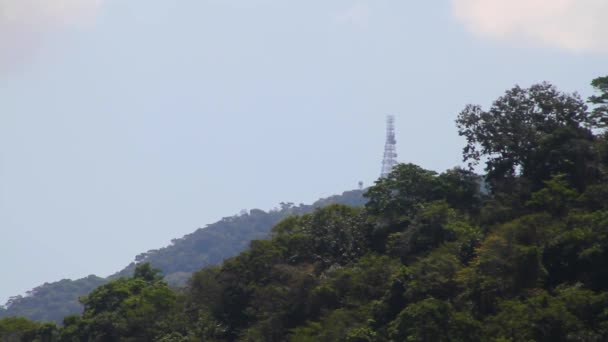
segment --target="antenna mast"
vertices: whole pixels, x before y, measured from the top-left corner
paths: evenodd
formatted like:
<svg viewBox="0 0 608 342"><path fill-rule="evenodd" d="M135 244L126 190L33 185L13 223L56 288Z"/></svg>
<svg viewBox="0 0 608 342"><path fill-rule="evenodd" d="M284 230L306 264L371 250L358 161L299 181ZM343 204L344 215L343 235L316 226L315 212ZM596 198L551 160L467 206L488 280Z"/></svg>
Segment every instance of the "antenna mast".
<svg viewBox="0 0 608 342"><path fill-rule="evenodd" d="M386 140L382 165L381 177L383 178L388 176L394 167L397 163L396 159L397 155L396 150L395 127L394 125L395 119L393 115L387 116Z"/></svg>

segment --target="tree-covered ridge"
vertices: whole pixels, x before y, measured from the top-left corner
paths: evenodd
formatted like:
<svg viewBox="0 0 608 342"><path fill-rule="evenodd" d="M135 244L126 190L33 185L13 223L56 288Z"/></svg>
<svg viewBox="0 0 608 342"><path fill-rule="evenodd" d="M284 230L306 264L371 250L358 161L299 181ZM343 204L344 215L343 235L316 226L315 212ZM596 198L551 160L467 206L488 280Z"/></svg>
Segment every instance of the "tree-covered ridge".
<svg viewBox="0 0 608 342"><path fill-rule="evenodd" d="M224 218L217 222L200 229L179 239L174 239L170 246L156 250L151 250L136 257L136 261L117 274L121 276L129 276L133 271L137 263L149 262L155 267L161 270L170 284L184 285L192 272L199 270L203 267L218 264L227 258L234 256L248 248L250 241L267 238L273 226L286 217L292 215L299 215L312 212L314 209L337 203L352 206L361 206L365 204L362 190L352 190L341 194L318 200L311 205L287 203L281 203L280 207L267 212L259 209L255 209L233 216Z"/></svg>
<svg viewBox="0 0 608 342"><path fill-rule="evenodd" d="M0 306L0 317L24 317L37 321L53 321L61 324L64 317L71 314L80 314L84 309L78 298L87 295L95 288L113 279L131 276L137 263L150 263L156 268L160 269L165 276L165 281L174 286L183 286L194 272L206 266L219 264L225 259L236 255L246 249L252 240L267 238L273 226L287 216L308 213L317 208L337 203L361 207L365 202L362 190L354 190L316 201L312 205L281 203L280 207L267 212L257 209L231 217L227 217L183 237L172 241L170 246L140 254L136 257L136 261L117 273L107 278L92 276L75 280L62 280L58 282L44 284L28 292L26 296L17 296L10 299L5 308Z"/></svg>
<svg viewBox="0 0 608 342"><path fill-rule="evenodd" d="M459 131L467 138L464 160L487 160L484 180L470 171L456 168L439 174L412 164L402 164L366 192L367 204L362 209L335 204L304 215L288 217L273 228L271 239L252 241L250 248L220 265L196 271L183 290L173 292L149 264L138 265L132 278L123 278L98 287L84 299L84 315L66 317L63 328L17 320L0 321L0 336L22 336L24 341L165 341L495 341L608 341L608 332L608 201L608 138L603 127L606 118L597 99L607 95L607 88L598 87L590 109L577 95L561 93L546 83L526 89L515 87L494 103L490 110L469 106L458 118Z"/></svg>
<svg viewBox="0 0 608 342"><path fill-rule="evenodd" d="M92 275L76 280L65 279L54 283L46 283L27 292L26 296L19 296L11 297L6 304L0 311L0 318L5 317L24 317L36 321L52 321L61 322L62 318L68 315L82 312L82 306L78 298L87 294L97 287L107 282L106 279Z"/></svg>

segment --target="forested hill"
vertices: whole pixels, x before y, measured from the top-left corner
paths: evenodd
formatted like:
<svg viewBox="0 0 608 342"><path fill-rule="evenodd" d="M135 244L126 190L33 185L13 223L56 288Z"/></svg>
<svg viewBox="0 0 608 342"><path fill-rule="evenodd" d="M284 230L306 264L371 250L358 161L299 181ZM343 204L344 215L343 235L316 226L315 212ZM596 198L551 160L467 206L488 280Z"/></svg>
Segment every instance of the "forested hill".
<svg viewBox="0 0 608 342"><path fill-rule="evenodd" d="M252 240L267 238L271 228L281 220L290 215L299 215L311 212L316 208L323 207L332 204L341 204L353 206L362 206L365 202L362 190L353 190L332 197L321 199L310 205L286 203L281 203L280 208L268 211L253 209L246 213L224 218L181 238L173 240L169 246L138 255L135 262L108 278L101 278L93 275L77 280L62 280L58 282L46 283L28 292L26 296L12 297L6 304L6 309L0 308L0 318L17 316L24 317L37 321L48 321L61 322L66 315L82 313L82 305L78 298L87 295L90 291L112 279L131 275L137 263L148 262L162 271L167 281L173 285L184 285L192 273L206 266L219 264L225 259L236 255L246 249Z"/></svg>
<svg viewBox="0 0 608 342"><path fill-rule="evenodd" d="M458 132L467 139L462 157L472 164L485 162L487 192L480 192L480 177L469 170L455 168L440 173L412 164L401 164L365 192L365 207L331 205L300 216L289 216L274 226L269 239L251 241L250 248L218 266L207 267L194 273L185 288L174 291L148 263L138 264L130 278L115 279L93 290L83 301L84 314L65 317L62 327L19 319L0 320L0 337L28 342L145 341L170 342L212 341L275 342L398 342L605 342L608 337L608 76L592 82L598 93L586 102L576 94L563 93L545 82L526 88L514 87L495 101L489 109L470 104L457 117Z"/></svg>
<svg viewBox="0 0 608 342"><path fill-rule="evenodd" d="M365 202L362 190L352 190L339 195L321 199L310 205L301 204L296 206L292 203L281 203L279 208L266 212L259 209L253 209L248 212L225 218L215 223L209 225L179 239L174 239L168 247L156 250L151 250L136 257L136 261L110 278L131 275L137 263L150 262L152 266L160 269L169 283L175 285L181 285L185 284L191 273L199 270L205 266L218 264L227 258L234 256L248 248L251 240L267 238L271 228L284 218L291 215L300 215L312 212L314 209L323 207L333 204L340 204L357 207L363 206Z"/></svg>

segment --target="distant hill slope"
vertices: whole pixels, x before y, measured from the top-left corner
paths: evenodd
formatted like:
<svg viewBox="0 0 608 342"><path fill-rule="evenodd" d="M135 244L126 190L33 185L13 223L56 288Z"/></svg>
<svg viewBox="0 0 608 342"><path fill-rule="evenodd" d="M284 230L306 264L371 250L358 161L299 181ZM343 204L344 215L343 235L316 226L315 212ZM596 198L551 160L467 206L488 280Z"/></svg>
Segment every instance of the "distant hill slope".
<svg viewBox="0 0 608 342"><path fill-rule="evenodd" d="M13 297L6 303L6 309L0 309L0 318L17 316L18 317L26 317L32 320L41 321L55 321L59 322L67 315L82 312L82 306L78 300L79 297L87 294L97 287L107 282L105 278L90 275L90 276L76 280L65 279L54 283L46 283L29 291L25 297L19 296Z"/></svg>
<svg viewBox="0 0 608 342"><path fill-rule="evenodd" d="M205 266L218 264L225 259L236 255L249 247L249 241L266 238L272 227L289 215L299 215L311 212L316 208L324 207L333 204L343 204L351 206L361 206L365 204L362 191L354 190L342 194L319 200L311 205L302 204L295 206L291 203L281 203L281 208L266 212L255 208L246 213L224 218L217 222L200 229L179 239L174 239L170 246L156 250L151 250L137 256L135 262L111 277L122 276L130 276L137 263L148 262L153 266L162 270L167 281L174 285L183 285L191 273L199 270Z"/></svg>
<svg viewBox="0 0 608 342"><path fill-rule="evenodd" d="M0 318L9 317L25 317L32 320L61 322L66 315L81 313L82 307L77 299L86 295L95 288L111 279L131 275L136 265L142 262L150 262L153 267L161 269L167 281L174 286L182 286L192 273L206 266L218 264L227 258L237 255L249 247L249 241L266 238L273 226L287 216L305 214L313 211L318 208L333 204L342 204L352 206L361 206L365 204L362 190L345 191L343 194L321 199L311 205L300 204L296 206L291 203L281 203L281 208L266 212L258 209L253 209L246 213L225 218L178 239L174 239L169 246L139 254L134 262L115 274L107 278L92 276L76 280L62 280L58 282L44 284L32 290L25 296L12 297L3 310L0 306Z"/></svg>

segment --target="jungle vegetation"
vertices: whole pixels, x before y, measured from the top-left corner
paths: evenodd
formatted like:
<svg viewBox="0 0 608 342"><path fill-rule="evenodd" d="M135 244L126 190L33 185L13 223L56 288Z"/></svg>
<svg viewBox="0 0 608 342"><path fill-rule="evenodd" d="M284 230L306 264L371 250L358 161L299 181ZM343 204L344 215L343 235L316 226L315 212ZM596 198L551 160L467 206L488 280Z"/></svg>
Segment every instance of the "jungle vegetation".
<svg viewBox="0 0 608 342"><path fill-rule="evenodd" d="M248 249L218 265L204 268L192 274L185 288L173 291L156 268L145 262L136 265L132 276L111 280L82 299L84 314L65 317L61 325L11 318L0 321L0 336L7 340L38 341L336 341L496 341L608 341L608 185L607 181L608 153L608 76L592 81L597 93L586 101L576 94L562 93L552 84L542 83L527 88L513 87L486 109L469 104L456 118L458 133L466 139L462 158L472 169L455 168L440 173L412 164L399 164L388 177L382 178L366 191L367 203L362 208L335 204L301 215L288 216L272 228L271 238L251 241ZM486 164L483 176L472 172L476 164Z"/></svg>

